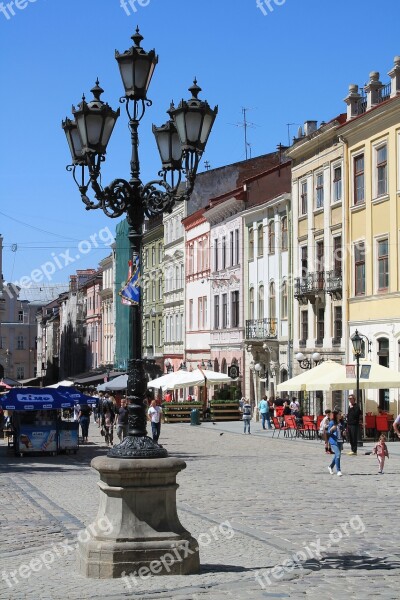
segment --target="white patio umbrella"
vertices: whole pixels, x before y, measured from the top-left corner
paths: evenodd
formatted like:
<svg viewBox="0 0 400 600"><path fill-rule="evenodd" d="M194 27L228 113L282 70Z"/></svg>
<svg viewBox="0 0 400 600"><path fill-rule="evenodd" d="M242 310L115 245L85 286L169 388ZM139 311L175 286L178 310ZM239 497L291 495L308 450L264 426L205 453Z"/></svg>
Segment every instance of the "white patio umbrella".
<svg viewBox="0 0 400 600"><path fill-rule="evenodd" d="M343 380L343 373L346 377L346 370L344 366L336 362L327 360L321 363L317 366L304 372L297 376L279 384L277 387L277 392L288 391L330 391L333 389L349 389L336 387L334 382Z"/></svg>
<svg viewBox="0 0 400 600"><path fill-rule="evenodd" d="M63 380L55 384L47 386L45 387L52 388L57 388L61 386L64 387L72 387L74 384L74 382L69 380Z"/></svg>
<svg viewBox="0 0 400 600"><path fill-rule="evenodd" d="M109 381L99 385L97 388L98 391L119 391L127 388L128 375L124 374L117 377Z"/></svg>
<svg viewBox="0 0 400 600"><path fill-rule="evenodd" d="M196 374L196 371L187 371L180 369L179 370L168 374L151 381L147 385L148 388L161 388L164 390L173 390L198 385L202 385L204 382L204 376Z"/></svg>

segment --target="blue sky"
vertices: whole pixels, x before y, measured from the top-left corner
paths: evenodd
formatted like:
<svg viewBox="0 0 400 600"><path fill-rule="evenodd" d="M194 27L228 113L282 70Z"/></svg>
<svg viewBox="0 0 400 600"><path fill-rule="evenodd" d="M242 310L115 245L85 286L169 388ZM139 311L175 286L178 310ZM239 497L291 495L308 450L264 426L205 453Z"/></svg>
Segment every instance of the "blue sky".
<svg viewBox="0 0 400 600"><path fill-rule="evenodd" d="M0 231L4 238L3 273L7 281L19 280L36 270L43 271L41 265L52 261L55 272L48 275L53 282L64 282L77 269L96 266L109 252L100 239L110 240L106 227L114 234L116 222L97 211L86 211L71 177L65 170L70 156L60 122L89 91L98 75L105 92L102 98L117 109L123 88L113 50L125 51L132 44L130 37L138 23L144 37L143 48L157 50L159 61L148 93L154 104L147 112L140 129L140 151L143 182L153 179L161 167L150 124L164 124L170 101L188 97L187 89L196 75L203 90L201 96L219 107L219 114L204 157L213 168L245 159L243 129L235 125L242 120L242 107L248 108L248 120L256 126L249 129L252 156L273 151L279 142L288 143L288 122L292 137L305 120L328 120L346 109L343 101L350 83L366 84L370 70L378 70L386 84L395 54L400 54L400 43L395 28L400 16L400 2L393 0L350 2L346 0L278 0L264 3L262 12L253 0L145 0L135 2L136 13L128 4L126 12L117 0L26 0L25 8L14 8L15 15L0 12L0 52L2 101L1 126ZM130 143L125 111L121 110L121 115L109 145L103 176L104 184L116 177L129 177ZM75 259L81 241L86 253L79 261ZM74 260L64 267L66 251ZM97 234L97 249L89 239Z"/></svg>

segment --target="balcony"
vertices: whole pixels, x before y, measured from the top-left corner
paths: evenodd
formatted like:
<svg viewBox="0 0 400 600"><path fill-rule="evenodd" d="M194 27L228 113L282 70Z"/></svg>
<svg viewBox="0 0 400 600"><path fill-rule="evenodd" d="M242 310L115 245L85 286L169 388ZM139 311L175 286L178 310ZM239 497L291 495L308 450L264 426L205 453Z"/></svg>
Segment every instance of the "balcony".
<svg viewBox="0 0 400 600"><path fill-rule="evenodd" d="M294 295L300 304L307 304L307 302L314 304L317 297L325 292L325 271L318 271L320 272L310 273L303 277L295 278L295 286Z"/></svg>
<svg viewBox="0 0 400 600"><path fill-rule="evenodd" d="M332 299L337 300L342 298L342 273L341 269L336 269L326 273L326 292L331 295Z"/></svg>
<svg viewBox="0 0 400 600"><path fill-rule="evenodd" d="M266 319L252 320L246 320L246 339L256 339L260 340L267 339L277 339L277 319L264 318Z"/></svg>

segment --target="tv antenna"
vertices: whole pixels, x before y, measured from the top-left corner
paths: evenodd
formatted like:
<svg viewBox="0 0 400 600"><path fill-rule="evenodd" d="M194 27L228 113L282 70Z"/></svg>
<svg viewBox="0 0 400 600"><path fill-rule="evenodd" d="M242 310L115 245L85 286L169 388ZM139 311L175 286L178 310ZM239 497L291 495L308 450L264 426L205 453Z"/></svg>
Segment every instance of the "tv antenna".
<svg viewBox="0 0 400 600"><path fill-rule="evenodd" d="M251 150L252 144L248 142L248 128L254 128L259 126L253 123L248 122L247 117L247 112L252 109L244 107L242 106L243 121L242 123L230 124L244 129L244 134L245 156L246 160L250 157L251 159Z"/></svg>

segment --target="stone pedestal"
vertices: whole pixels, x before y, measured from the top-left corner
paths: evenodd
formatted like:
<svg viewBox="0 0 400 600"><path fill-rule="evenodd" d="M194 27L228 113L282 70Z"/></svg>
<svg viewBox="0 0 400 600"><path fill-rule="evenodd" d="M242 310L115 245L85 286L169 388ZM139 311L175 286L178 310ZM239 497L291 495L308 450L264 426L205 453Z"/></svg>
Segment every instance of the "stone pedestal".
<svg viewBox="0 0 400 600"><path fill-rule="evenodd" d="M99 578L116 578L132 575L146 579L152 575L181 574L193 574L200 570L198 543L180 523L176 508L176 475L187 466L183 460L174 458L148 459L121 459L105 457L98 457L92 460L91 466L100 473L100 503L97 519L79 536L78 549L78 564L80 573L88 577Z"/></svg>

